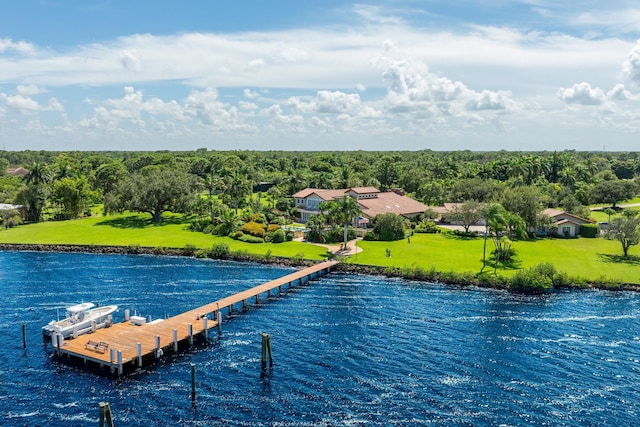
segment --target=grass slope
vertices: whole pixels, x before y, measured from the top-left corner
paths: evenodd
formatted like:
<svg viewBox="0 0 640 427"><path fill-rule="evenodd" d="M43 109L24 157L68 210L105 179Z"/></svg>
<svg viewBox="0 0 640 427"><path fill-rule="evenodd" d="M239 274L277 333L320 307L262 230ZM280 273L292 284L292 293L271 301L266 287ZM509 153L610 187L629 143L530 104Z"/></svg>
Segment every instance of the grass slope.
<svg viewBox="0 0 640 427"><path fill-rule="evenodd" d="M306 259L321 260L327 256L326 249L298 242L286 242L278 244L251 244L238 241L225 237L218 237L188 230L188 222L178 215L165 215L161 225L152 225L149 214L140 215L117 215L105 217L93 217L76 220L30 224L0 231L0 243L93 245L122 246L137 245L148 247L169 247L182 248L189 244L199 248L210 248L215 244L223 242L229 245L231 251L246 251L253 254L264 255L269 249L274 257L293 257L302 253Z"/></svg>
<svg viewBox="0 0 640 427"><path fill-rule="evenodd" d="M511 275L519 268L531 267L543 262L552 263L560 271L565 272L571 276L594 280L604 277L630 283L640 283L640 257L633 255L639 248L631 247L629 260L622 259L622 251L620 243L615 240L578 238L580 239L543 239L528 241L515 241L513 247L517 252L518 264L511 269L500 269L498 274ZM479 272L482 267L483 238L463 239L447 234L417 234L411 237L410 244L406 239L394 242L357 242L363 250L357 257L353 257L348 261L359 264L385 266L434 268L439 271ZM493 249L493 243L489 240L487 244L487 258ZM386 257L386 249L390 249L391 257ZM489 266L485 271L494 272Z"/></svg>

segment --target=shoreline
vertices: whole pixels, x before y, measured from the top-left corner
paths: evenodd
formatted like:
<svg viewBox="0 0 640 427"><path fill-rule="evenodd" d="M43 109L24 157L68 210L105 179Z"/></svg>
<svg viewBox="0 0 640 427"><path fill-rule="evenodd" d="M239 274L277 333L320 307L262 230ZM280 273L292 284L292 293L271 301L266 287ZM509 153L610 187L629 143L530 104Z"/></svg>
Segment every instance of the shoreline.
<svg viewBox="0 0 640 427"><path fill-rule="evenodd" d="M202 249L193 247L178 248L160 247L148 247L136 245L122 246L93 245L49 244L14 244L0 243L0 251L21 251L75 253L133 255L178 256L197 258L204 258L242 262L251 262L296 267L313 265L317 261L272 256L268 257L246 253L231 252L224 256L214 256ZM376 275L394 278L400 278L411 281L421 281L460 287L475 287L508 291L508 278L501 276L494 276L490 274L481 277L474 273L439 272L433 269L425 270L418 268L386 267L339 262L334 267L336 271L359 274ZM640 284L624 283L614 287L591 282L584 284L574 284L554 288L559 289L625 291L640 292Z"/></svg>

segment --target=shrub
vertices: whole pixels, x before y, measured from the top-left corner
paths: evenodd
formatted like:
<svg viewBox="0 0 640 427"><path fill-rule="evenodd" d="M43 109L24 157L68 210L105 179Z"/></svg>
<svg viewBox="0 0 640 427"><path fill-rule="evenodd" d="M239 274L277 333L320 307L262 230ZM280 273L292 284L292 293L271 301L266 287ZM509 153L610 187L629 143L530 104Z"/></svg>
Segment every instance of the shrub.
<svg viewBox="0 0 640 427"><path fill-rule="evenodd" d="M265 230L264 225L252 221L246 223L241 227L241 231L246 234L248 234L263 239L265 235Z"/></svg>
<svg viewBox="0 0 640 427"><path fill-rule="evenodd" d="M250 234L244 234L237 240L248 243L264 243L264 239L262 237L258 237Z"/></svg>
<svg viewBox="0 0 640 427"><path fill-rule="evenodd" d="M509 281L509 289L517 292L538 294L546 292L552 287L565 285L567 281L566 275L557 272L556 268L550 263L542 263L528 269L518 271Z"/></svg>
<svg viewBox="0 0 640 427"><path fill-rule="evenodd" d="M267 228L267 233L272 232L281 228L280 225L276 224L270 224Z"/></svg>
<svg viewBox="0 0 640 427"><path fill-rule="evenodd" d="M235 240L240 240L241 238L244 234L242 231L238 230L238 231L233 232L229 234L229 237Z"/></svg>
<svg viewBox="0 0 640 427"><path fill-rule="evenodd" d="M428 233L433 234L442 232L441 231L441 230L436 224L434 221L423 221L415 227L415 232L420 233Z"/></svg>
<svg viewBox="0 0 640 427"><path fill-rule="evenodd" d="M230 254L230 249L227 243L217 243L212 246L211 255L213 258L222 259L228 258Z"/></svg>
<svg viewBox="0 0 640 427"><path fill-rule="evenodd" d="M5 228L11 228L15 226L20 225L24 222L20 214L17 210L6 210L0 212L0 224L3 224Z"/></svg>
<svg viewBox="0 0 640 427"><path fill-rule="evenodd" d="M189 256L193 256L196 252L197 249L195 245L191 244L186 244L183 250L183 254Z"/></svg>
<svg viewBox="0 0 640 427"><path fill-rule="evenodd" d="M212 225L213 225L210 218L208 217L203 217L201 218L197 218L193 220L189 226L189 229L196 232L206 232L207 229L211 230Z"/></svg>
<svg viewBox="0 0 640 427"><path fill-rule="evenodd" d="M286 241L292 241L294 237L294 232L292 231L287 231L285 237Z"/></svg>
<svg viewBox="0 0 640 427"><path fill-rule="evenodd" d="M387 241L391 241L404 239L405 235L404 227L405 223L405 219L399 215L392 213L383 213L385 214L378 215L375 220L374 233L378 236L378 240Z"/></svg>
<svg viewBox="0 0 640 427"><path fill-rule="evenodd" d="M597 224L584 224L580 226L580 234L582 237L589 238L596 238L599 232L599 229Z"/></svg>
<svg viewBox="0 0 640 427"><path fill-rule="evenodd" d="M551 281L547 278L539 274L532 268L532 269L519 270L509 281L509 289L516 292L532 294L537 294L547 292L551 287Z"/></svg>
<svg viewBox="0 0 640 427"><path fill-rule="evenodd" d="M286 237L284 230L280 229L276 229L273 233L271 241L273 243L281 243L285 241Z"/></svg>
<svg viewBox="0 0 640 427"><path fill-rule="evenodd" d="M453 230L453 234L457 236L466 239L478 238L478 234L477 233L472 231L466 232L462 230Z"/></svg>

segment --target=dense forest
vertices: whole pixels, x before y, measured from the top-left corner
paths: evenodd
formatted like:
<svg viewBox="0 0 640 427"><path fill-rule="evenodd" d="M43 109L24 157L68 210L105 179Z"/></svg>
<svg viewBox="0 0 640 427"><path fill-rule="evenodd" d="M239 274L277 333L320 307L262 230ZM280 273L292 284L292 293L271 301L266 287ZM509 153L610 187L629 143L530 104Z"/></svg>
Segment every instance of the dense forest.
<svg viewBox="0 0 640 427"><path fill-rule="evenodd" d="M448 152L420 151L356 152L216 151L200 150L185 152L164 151L150 152L100 152L0 151L0 202L26 206L28 221L71 219L89 215L93 206L104 205L104 213L128 211L149 212L154 221L160 221L164 211L192 214L206 219L215 226L227 225L239 216L265 216L269 222L291 221L294 211L290 196L303 188L344 188L372 185L382 190L401 189L408 195L430 206L439 206L446 202L501 203L507 211L519 214L528 226L536 226L539 211L546 207L555 207L588 218L587 205L600 204L613 206L637 195L640 172L640 154L633 152L482 152L462 151ZM20 166L29 172L17 177L10 172ZM258 183L271 183L264 192L259 192Z"/></svg>

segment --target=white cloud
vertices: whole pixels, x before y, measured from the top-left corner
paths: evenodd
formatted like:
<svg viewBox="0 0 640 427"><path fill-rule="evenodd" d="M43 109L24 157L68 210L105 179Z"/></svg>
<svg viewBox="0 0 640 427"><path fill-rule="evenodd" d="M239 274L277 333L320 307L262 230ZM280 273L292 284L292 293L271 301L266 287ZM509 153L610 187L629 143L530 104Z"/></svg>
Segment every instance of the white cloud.
<svg viewBox="0 0 640 427"><path fill-rule="evenodd" d="M28 54L36 51L36 47L32 44L24 41L13 42L11 38L0 38L0 53L3 53L7 52L12 51L25 54Z"/></svg>
<svg viewBox="0 0 640 427"><path fill-rule="evenodd" d="M518 110L518 105L511 97L511 93L507 91L499 91L483 90L479 92L469 89L464 83L432 74L426 65L420 62L406 59L398 51L393 43L386 41L383 46L384 53L377 58L375 65L382 70L382 77L387 87L386 105L388 112L402 114L415 114L417 119L429 118L440 123L448 117L464 119L467 123L480 124L485 122L481 115L470 113L473 111L485 114L493 114L498 111L503 112L512 112Z"/></svg>
<svg viewBox="0 0 640 427"><path fill-rule="evenodd" d="M289 99L288 104L293 107L305 113L323 113L336 114L343 113L356 114L359 110L361 106L360 98L358 94L347 94L340 91L328 91L324 90L318 92L314 99L308 102L304 102L298 97L293 97Z"/></svg>
<svg viewBox="0 0 640 427"><path fill-rule="evenodd" d="M26 96L32 96L42 94L47 92L47 90L36 85L18 85L16 88L16 93Z"/></svg>
<svg viewBox="0 0 640 427"><path fill-rule="evenodd" d="M627 101L636 97L628 91L623 84L617 83L614 88L607 92L607 98L613 101Z"/></svg>
<svg viewBox="0 0 640 427"><path fill-rule="evenodd" d="M137 49L125 49L119 53L119 58L121 63L124 69L132 71L140 71L142 66L140 56Z"/></svg>
<svg viewBox="0 0 640 427"><path fill-rule="evenodd" d="M593 106L602 105L606 99L604 92L599 88L592 88L590 84L585 82L575 84L570 88L560 88L557 93L559 98L567 104L575 104Z"/></svg>
<svg viewBox="0 0 640 427"><path fill-rule="evenodd" d="M640 85L640 39L629 53L627 59L622 66L622 72L624 76L628 78L635 83Z"/></svg>

